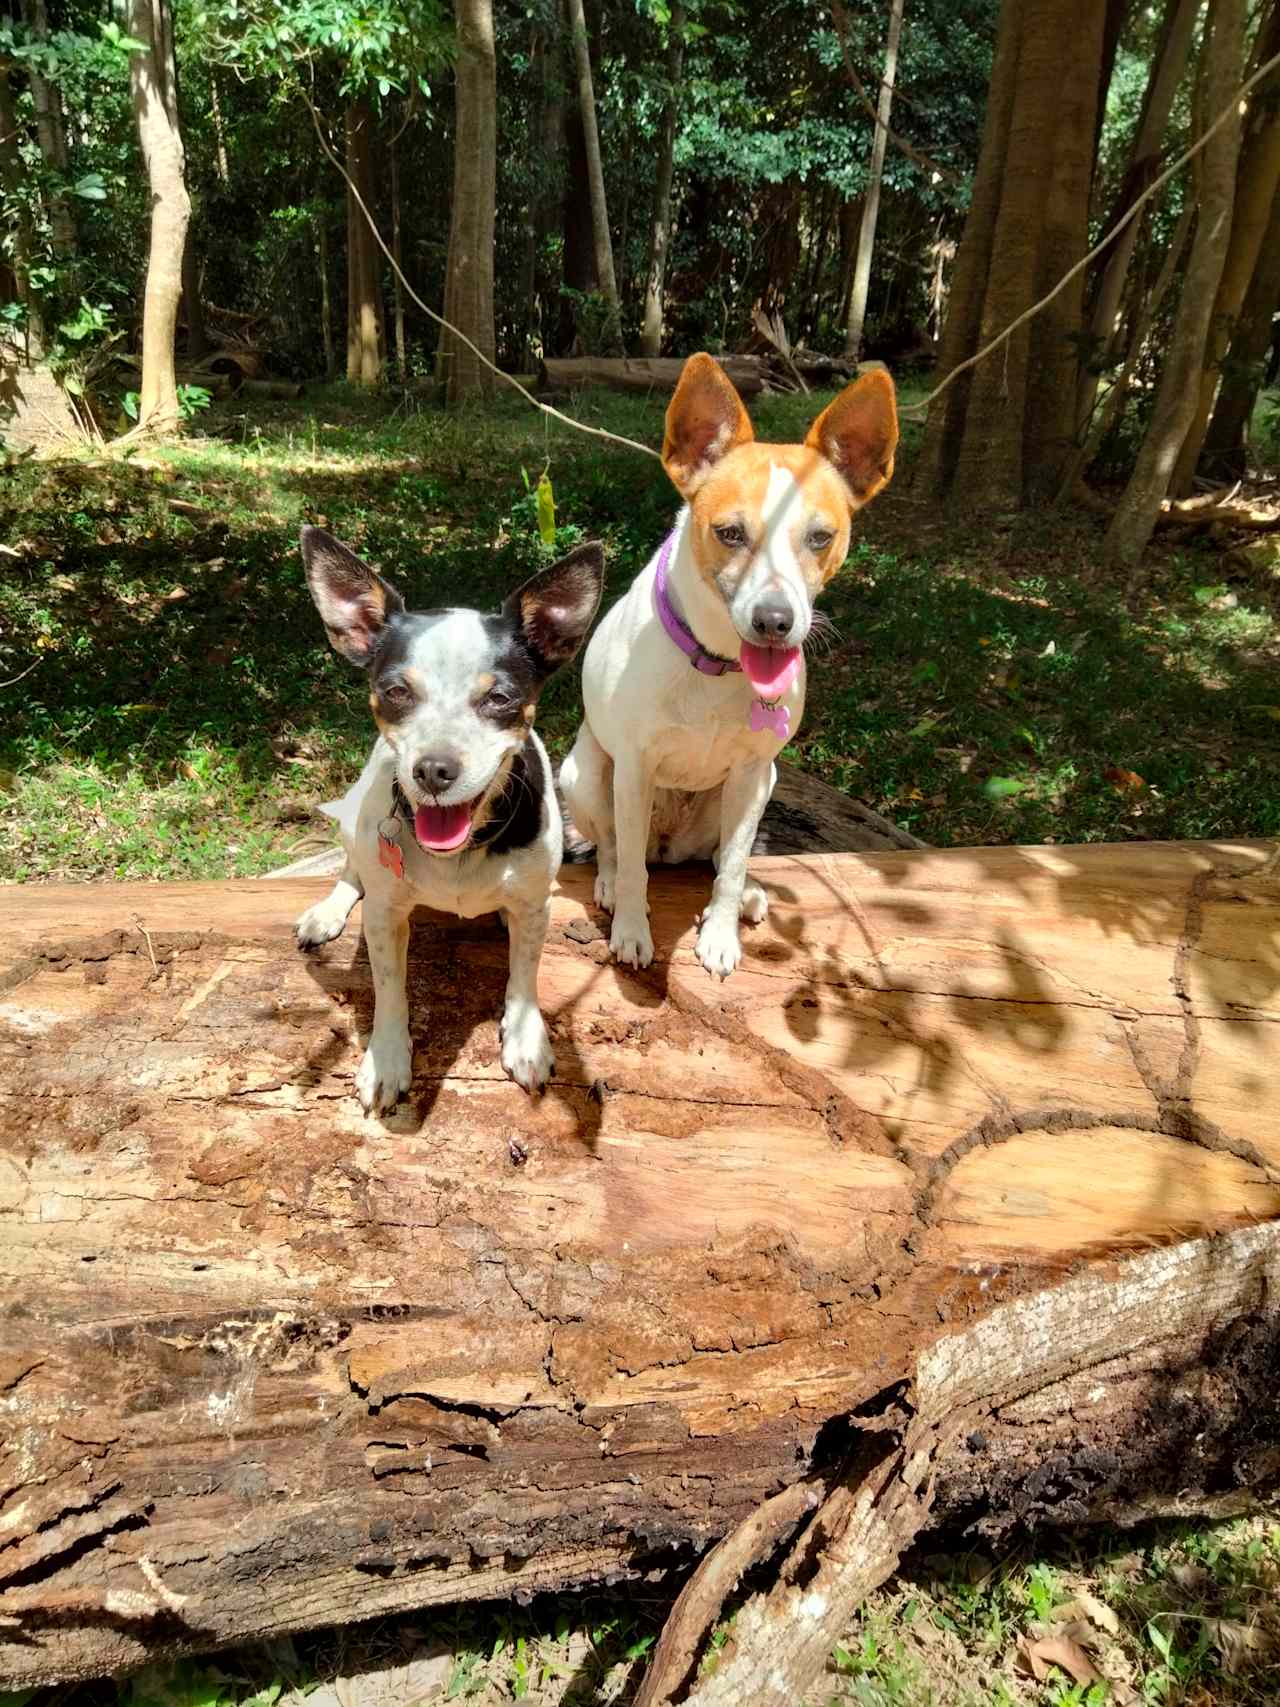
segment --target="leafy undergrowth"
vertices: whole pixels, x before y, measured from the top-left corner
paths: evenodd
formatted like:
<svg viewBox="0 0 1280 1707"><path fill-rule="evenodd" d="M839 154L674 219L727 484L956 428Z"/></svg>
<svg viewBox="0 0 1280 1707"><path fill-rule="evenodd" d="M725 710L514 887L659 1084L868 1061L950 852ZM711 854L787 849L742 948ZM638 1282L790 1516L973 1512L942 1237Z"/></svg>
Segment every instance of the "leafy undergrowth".
<svg viewBox="0 0 1280 1707"><path fill-rule="evenodd" d="M610 599L625 587L669 527L677 500L656 462L549 425L514 398L451 416L434 409L405 413L338 388L248 419L224 409L181 444L123 461L87 458L6 468L0 485L0 878L203 877L253 874L329 842L314 809L353 779L372 734L360 676L329 651L304 587L296 543L300 522L320 519L378 562L416 604L495 603L542 560L532 486L548 461L558 503L560 548L595 534L608 545ZM1160 544L1137 582L1121 587L1099 569L1100 524L1095 517L976 514L965 524L939 519L908 488L915 428L908 426L897 484L869 510L849 562L823 600L839 636L813 664L809 706L792 757L938 844L1256 835L1280 832L1280 557L1273 542L1232 557ZM661 435L661 403L591 392L573 402L578 417L656 445ZM798 438L824 398L770 397L754 410L761 436ZM572 672L545 695L539 724L554 750L570 740L579 708Z"/></svg>
<svg viewBox="0 0 1280 1707"><path fill-rule="evenodd" d="M872 1597L830 1657L825 1678L807 1707L1178 1707L1261 1707L1280 1698L1280 1523L1257 1518L1214 1525L1158 1525L1142 1533L1052 1537L1029 1553L996 1561L978 1552L910 1557L891 1586ZM21 1697L0 1695L0 1707L164 1707L322 1707L429 1707L454 1700L484 1707L520 1700L543 1707L602 1707L631 1700L669 1603L651 1592L621 1590L609 1601L543 1599L527 1609L492 1606L449 1608L148 1670L131 1679ZM721 1664L734 1639L732 1623L717 1631L702 1662L704 1670Z"/></svg>

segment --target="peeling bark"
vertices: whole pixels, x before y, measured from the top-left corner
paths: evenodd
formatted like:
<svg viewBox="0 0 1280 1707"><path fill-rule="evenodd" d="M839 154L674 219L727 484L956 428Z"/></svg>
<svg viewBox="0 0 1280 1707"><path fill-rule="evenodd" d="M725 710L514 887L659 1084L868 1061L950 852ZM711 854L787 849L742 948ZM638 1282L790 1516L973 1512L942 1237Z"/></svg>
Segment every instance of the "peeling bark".
<svg viewBox="0 0 1280 1707"><path fill-rule="evenodd" d="M368 967L355 927L315 959L295 954L289 922L322 888L289 880L12 891L0 921L0 1671L8 1687L123 1670L148 1658L469 1597L508 1596L685 1571L723 1540L666 1651L696 1661L700 1624L744 1563L798 1537L765 1608L735 1625L744 1655L780 1607L796 1615L776 1658L797 1678L827 1637L819 1622L885 1571L920 1527L945 1519L978 1528L1139 1515L1270 1487L1280 1466L1274 1387L1280 1147L1269 1088L1280 1070L1280 861L1258 844L962 850L758 860L774 908L730 982L712 987L692 954L704 873L655 873L651 894L657 962L644 974L611 966L584 869L565 870L540 979L559 1075L536 1104L504 1079L496 1059L507 944L496 922L426 918L414 928L409 987L417 1048L412 1099L383 1126L360 1118L350 1087L371 1008ZM827 1598L809 1633L805 1596Z"/></svg>

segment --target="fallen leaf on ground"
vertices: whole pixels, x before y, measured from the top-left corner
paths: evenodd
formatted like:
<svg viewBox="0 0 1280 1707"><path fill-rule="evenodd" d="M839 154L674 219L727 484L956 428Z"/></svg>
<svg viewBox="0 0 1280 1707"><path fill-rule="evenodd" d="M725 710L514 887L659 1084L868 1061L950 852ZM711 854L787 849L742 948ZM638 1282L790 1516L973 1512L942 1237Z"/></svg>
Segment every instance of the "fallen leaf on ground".
<svg viewBox="0 0 1280 1707"><path fill-rule="evenodd" d="M1220 1655L1224 1671L1233 1675L1240 1673L1272 1651L1275 1645L1271 1632L1260 1624L1250 1624L1228 1619L1208 1619L1206 1626L1212 1640Z"/></svg>
<svg viewBox="0 0 1280 1707"><path fill-rule="evenodd" d="M1213 1574L1204 1567L1191 1561L1170 1567L1167 1574L1177 1587L1190 1595L1200 1596L1214 1584Z"/></svg>
<svg viewBox="0 0 1280 1707"><path fill-rule="evenodd" d="M1075 1597L1077 1603L1090 1622L1113 1636L1118 1635L1120 1627L1120 1618L1111 1607L1088 1592L1082 1590Z"/></svg>
<svg viewBox="0 0 1280 1707"><path fill-rule="evenodd" d="M1116 766L1107 766L1102 773L1104 777L1118 792L1138 792L1146 786L1145 779L1131 770Z"/></svg>
<svg viewBox="0 0 1280 1707"><path fill-rule="evenodd" d="M1035 1637L1021 1636L1018 1643L1017 1655L1036 1681L1045 1681L1052 1667L1056 1666L1078 1683L1089 1684L1102 1680L1102 1675L1078 1641L1072 1636L1058 1634L1053 1636Z"/></svg>

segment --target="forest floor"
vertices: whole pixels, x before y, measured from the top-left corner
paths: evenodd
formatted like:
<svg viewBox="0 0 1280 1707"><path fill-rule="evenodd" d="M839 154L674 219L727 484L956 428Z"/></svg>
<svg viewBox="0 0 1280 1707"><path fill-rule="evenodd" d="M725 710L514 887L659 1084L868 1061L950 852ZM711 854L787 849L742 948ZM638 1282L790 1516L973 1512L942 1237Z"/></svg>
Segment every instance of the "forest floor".
<svg viewBox="0 0 1280 1707"><path fill-rule="evenodd" d="M251 876L330 840L314 809L353 780L372 735L362 677L330 652L305 588L296 542L300 522L320 520L379 564L415 604L494 604L542 560L531 487L549 463L563 546L594 535L607 543L610 599L632 579L670 527L676 497L655 462L550 425L513 397L463 414L389 408L337 389L244 417L228 406L199 418L185 442L118 461L92 455L0 469L0 880ZM1122 585L1101 569L1097 516L976 513L965 523L940 517L908 487L915 426L907 423L898 481L867 512L849 561L823 599L839 637L813 664L806 721L788 756L938 845L1268 835L1280 831L1280 535L1231 556L1165 534L1133 580ZM657 445L662 404L590 393L573 402L580 417ZM823 399L766 397L755 411L761 436L800 437ZM554 752L571 738L579 703L571 672L545 694L538 724Z"/></svg>
<svg viewBox="0 0 1280 1707"><path fill-rule="evenodd" d="M377 563L416 604L494 604L543 558L532 490L545 464L555 485L561 548L592 535L607 542L610 598L643 566L669 526L677 501L656 463L547 424L514 398L450 417L333 390L243 416L229 405L202 416L182 443L119 460L92 454L0 468L0 881L251 876L331 843L316 807L354 779L372 734L361 677L332 654L306 592L296 541L300 523L319 520ZM918 428L906 423L899 481L866 515L848 564L823 600L840 636L813 664L806 721L790 757L936 844L1280 835L1280 539L1231 556L1165 535L1130 582L1103 572L1098 518L977 512L963 525L918 502L907 484ZM910 1559L837 1650L811 1707L844 1702L902 1707L1100 1707L1103 1702L1235 1707L1280 1700L1280 1522L1257 1520L1039 1538L1002 1557L947 1549ZM461 1608L285 1642L84 1688L41 1692L36 1707L298 1707L410 1707L442 1700L608 1703L626 1701L670 1602L649 1590L515 1607ZM577 417L657 445L663 405L594 393L573 400ZM753 411L761 437L799 438L824 399L770 397ZM563 750L577 721L577 688L571 672L545 694L538 724L553 750Z"/></svg>

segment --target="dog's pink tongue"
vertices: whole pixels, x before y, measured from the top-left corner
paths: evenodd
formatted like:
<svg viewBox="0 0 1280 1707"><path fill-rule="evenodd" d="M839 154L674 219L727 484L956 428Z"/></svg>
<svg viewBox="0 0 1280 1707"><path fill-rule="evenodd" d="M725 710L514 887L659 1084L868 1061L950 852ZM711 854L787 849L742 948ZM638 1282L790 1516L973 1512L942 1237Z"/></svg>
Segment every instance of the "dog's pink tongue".
<svg viewBox="0 0 1280 1707"><path fill-rule="evenodd" d="M421 846L429 851L450 852L460 848L469 837L472 818L470 801L449 806L420 805L416 810L414 824L416 838Z"/></svg>
<svg viewBox="0 0 1280 1707"><path fill-rule="evenodd" d="M744 642L740 651L740 662L744 673L759 696L765 699L776 699L786 692L794 682L799 666L800 648L767 648Z"/></svg>

